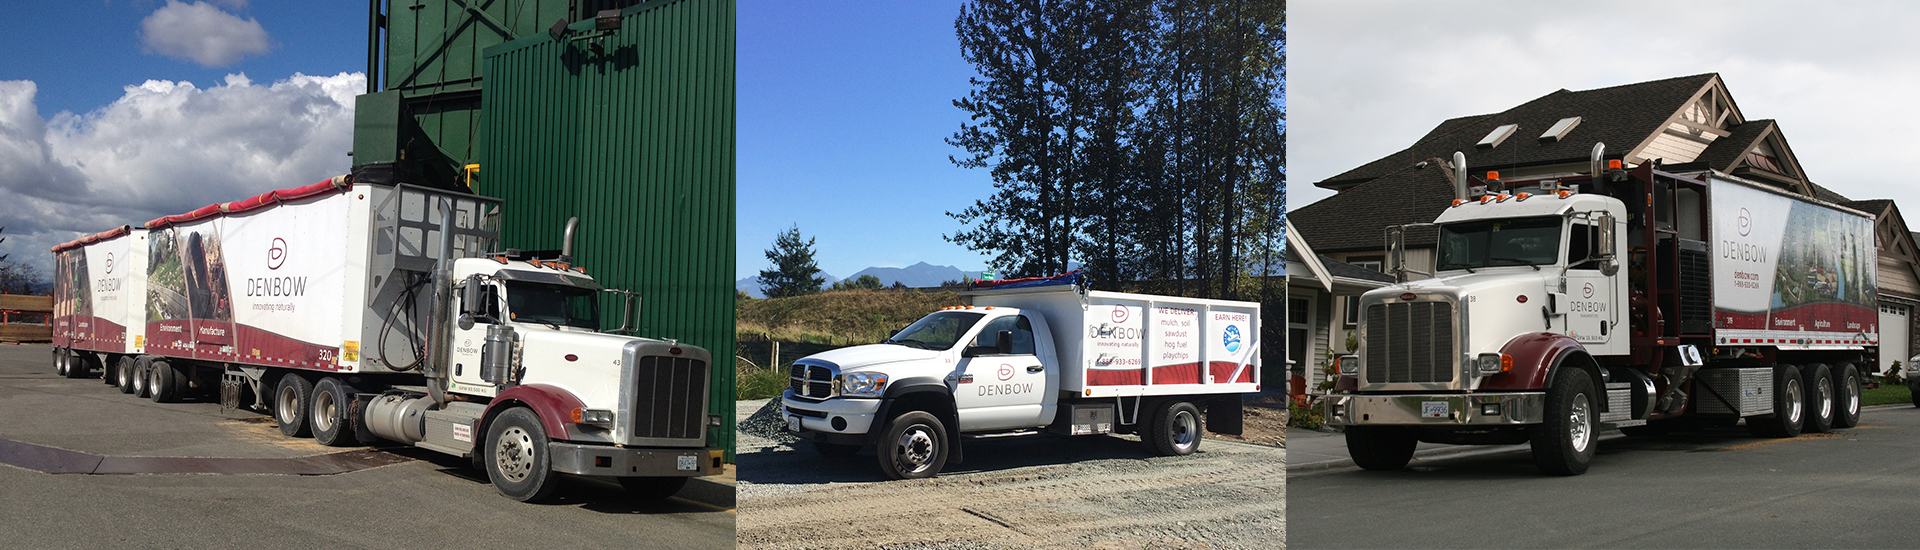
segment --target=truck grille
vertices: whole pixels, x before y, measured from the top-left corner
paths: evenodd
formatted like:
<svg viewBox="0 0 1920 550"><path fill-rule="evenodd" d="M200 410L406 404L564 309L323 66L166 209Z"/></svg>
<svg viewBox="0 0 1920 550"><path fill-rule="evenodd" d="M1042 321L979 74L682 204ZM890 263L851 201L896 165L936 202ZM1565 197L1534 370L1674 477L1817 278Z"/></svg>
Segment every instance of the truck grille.
<svg viewBox="0 0 1920 550"><path fill-rule="evenodd" d="M1453 326L1454 307L1449 302L1399 302L1368 305L1365 318L1367 333L1364 382L1371 384L1394 383L1450 383L1454 381L1456 356Z"/></svg>
<svg viewBox="0 0 1920 550"><path fill-rule="evenodd" d="M636 372L636 396L633 437L689 439L703 437L707 393L708 367L706 362L688 358L657 356L639 357Z"/></svg>
<svg viewBox="0 0 1920 550"><path fill-rule="evenodd" d="M835 377L834 369L824 366L799 364L791 365L790 388L796 396L815 399L826 399L834 396L833 381Z"/></svg>

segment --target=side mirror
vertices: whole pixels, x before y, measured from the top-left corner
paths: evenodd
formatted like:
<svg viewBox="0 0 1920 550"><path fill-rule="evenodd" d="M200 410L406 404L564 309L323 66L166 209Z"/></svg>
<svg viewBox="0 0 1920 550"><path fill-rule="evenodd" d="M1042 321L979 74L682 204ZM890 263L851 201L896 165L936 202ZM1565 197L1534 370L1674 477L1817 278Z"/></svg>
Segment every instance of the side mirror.
<svg viewBox="0 0 1920 550"><path fill-rule="evenodd" d="M457 325L462 330L471 330L475 323L474 316L470 313L461 313L457 319Z"/></svg>
<svg viewBox="0 0 1920 550"><path fill-rule="evenodd" d="M894 329L889 331L888 335L888 339L890 339L895 336L896 336L900 333L902 329Z"/></svg>
<svg viewBox="0 0 1920 550"><path fill-rule="evenodd" d="M1013 354L1012 331L1005 330L997 332L996 337L997 341L995 351L1001 355L1008 355Z"/></svg>
<svg viewBox="0 0 1920 550"><path fill-rule="evenodd" d="M482 289L484 282L479 274L467 276L462 294L462 302L459 312L464 318L485 314L485 307L482 303Z"/></svg>
<svg viewBox="0 0 1920 550"><path fill-rule="evenodd" d="M1597 243L1595 248L1598 253L1596 257L1603 260L1612 260L1615 256L1615 220L1611 213L1602 211L1597 219L1598 225L1595 232Z"/></svg>

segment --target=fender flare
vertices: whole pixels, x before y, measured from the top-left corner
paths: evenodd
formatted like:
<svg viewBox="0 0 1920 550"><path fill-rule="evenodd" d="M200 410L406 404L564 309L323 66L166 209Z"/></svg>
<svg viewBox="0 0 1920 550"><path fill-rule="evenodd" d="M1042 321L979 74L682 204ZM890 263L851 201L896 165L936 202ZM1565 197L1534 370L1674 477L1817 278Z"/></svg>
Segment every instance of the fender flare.
<svg viewBox="0 0 1920 550"><path fill-rule="evenodd" d="M476 428L475 441L476 447L480 446L487 430L497 414L514 405L524 405L533 411L540 420L550 440L567 440L570 436L566 419L570 418L573 409L584 407L583 401L569 391L549 384L529 384L511 387L498 394L487 406L482 416L482 423Z"/></svg>
<svg viewBox="0 0 1920 550"><path fill-rule="evenodd" d="M1566 367L1577 368L1592 376L1597 387L1604 388L1604 380L1599 366L1583 346L1569 336L1547 332L1537 332L1520 335L1510 340L1499 351L1513 357L1513 367L1511 371L1485 378L1479 386L1478 390L1541 391L1549 388L1557 375ZM1601 398L1600 409L1606 412L1608 404Z"/></svg>

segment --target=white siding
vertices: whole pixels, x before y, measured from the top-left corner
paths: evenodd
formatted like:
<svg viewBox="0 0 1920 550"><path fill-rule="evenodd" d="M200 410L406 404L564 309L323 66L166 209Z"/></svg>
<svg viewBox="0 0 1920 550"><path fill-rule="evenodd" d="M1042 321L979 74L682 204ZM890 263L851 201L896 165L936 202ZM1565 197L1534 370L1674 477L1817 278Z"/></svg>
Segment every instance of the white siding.
<svg viewBox="0 0 1920 550"><path fill-rule="evenodd" d="M1641 159L1663 159L1663 163L1668 164L1691 162L1698 158L1711 142L1715 135L1702 133L1699 137L1705 141L1678 136L1668 133L1661 133L1640 154ZM1668 128L1682 133L1691 132L1691 128L1674 122Z"/></svg>

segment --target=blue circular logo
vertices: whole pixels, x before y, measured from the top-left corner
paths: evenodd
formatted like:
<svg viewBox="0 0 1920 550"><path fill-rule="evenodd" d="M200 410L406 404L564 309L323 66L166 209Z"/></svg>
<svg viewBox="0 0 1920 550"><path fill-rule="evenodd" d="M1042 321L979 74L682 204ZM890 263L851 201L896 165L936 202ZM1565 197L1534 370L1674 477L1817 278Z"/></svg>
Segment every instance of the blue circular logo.
<svg viewBox="0 0 1920 550"><path fill-rule="evenodd" d="M1233 325L1228 325L1223 332L1223 342L1227 351L1236 353L1241 346L1241 333L1237 326Z"/></svg>

